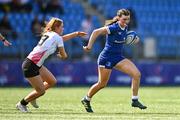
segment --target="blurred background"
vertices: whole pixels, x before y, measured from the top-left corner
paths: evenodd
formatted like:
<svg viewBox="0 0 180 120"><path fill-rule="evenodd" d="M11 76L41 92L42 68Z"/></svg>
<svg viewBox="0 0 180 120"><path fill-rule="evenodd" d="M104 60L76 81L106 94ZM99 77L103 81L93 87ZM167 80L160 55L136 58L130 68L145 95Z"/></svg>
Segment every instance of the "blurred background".
<svg viewBox="0 0 180 120"><path fill-rule="evenodd" d="M125 56L133 61L141 71L142 75L141 85L148 86L173 86L180 85L180 0L0 0L0 31L13 45L10 47L5 47L0 42L0 86L27 86L28 83L23 76L21 66L23 59L29 54L39 41L42 28L44 25L44 21L48 21L52 17L58 17L64 21L64 34L76 31L84 31L90 34L96 28L104 26L105 20L111 19L115 16L118 9L125 8L131 10L131 21L129 26L129 30L133 30L137 32L142 41L138 44L132 46L124 45L124 56ZM63 61L56 58L56 54L52 56L44 63L55 76L60 86L83 86L90 85L97 81L98 78L97 73L97 58L104 46L105 40L105 36L101 36L97 39L91 52L87 54L83 52L82 46L87 44L89 36L82 38L75 38L65 43L65 48L69 56L67 60ZM113 86L125 85L130 85L131 81L130 77L118 71L113 71L109 84Z"/></svg>

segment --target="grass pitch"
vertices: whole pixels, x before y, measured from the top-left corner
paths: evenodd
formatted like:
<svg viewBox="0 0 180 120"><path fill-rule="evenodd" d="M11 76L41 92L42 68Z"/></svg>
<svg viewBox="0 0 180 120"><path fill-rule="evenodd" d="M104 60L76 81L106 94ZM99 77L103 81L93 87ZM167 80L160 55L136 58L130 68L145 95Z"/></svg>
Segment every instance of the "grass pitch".
<svg viewBox="0 0 180 120"><path fill-rule="evenodd" d="M38 103L40 108L36 109L29 105L30 113L22 113L16 110L15 105L20 99L29 93L33 89L29 88L0 88L0 120L180 120L180 95L179 91L180 91L178 87L145 87L140 89L140 101L149 107L145 110L141 110L137 108L132 108L130 104L131 102L131 92L130 88L126 87L111 87L105 88L99 92L95 95L92 101L92 107L95 113L86 113L83 107L80 102L81 98L87 93L88 88L64 88L59 87L53 88L48 90L44 96L38 99Z"/></svg>

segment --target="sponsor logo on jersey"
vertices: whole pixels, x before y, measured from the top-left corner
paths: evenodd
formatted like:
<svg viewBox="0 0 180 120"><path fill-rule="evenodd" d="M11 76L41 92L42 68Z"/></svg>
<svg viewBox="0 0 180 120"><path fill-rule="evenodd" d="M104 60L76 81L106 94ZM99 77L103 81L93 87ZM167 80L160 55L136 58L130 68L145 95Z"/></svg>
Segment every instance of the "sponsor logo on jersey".
<svg viewBox="0 0 180 120"><path fill-rule="evenodd" d="M113 42L120 44L120 43L124 43L125 42L125 38L123 41L116 40Z"/></svg>
<svg viewBox="0 0 180 120"><path fill-rule="evenodd" d="M106 62L106 66L109 67L111 66L111 62Z"/></svg>

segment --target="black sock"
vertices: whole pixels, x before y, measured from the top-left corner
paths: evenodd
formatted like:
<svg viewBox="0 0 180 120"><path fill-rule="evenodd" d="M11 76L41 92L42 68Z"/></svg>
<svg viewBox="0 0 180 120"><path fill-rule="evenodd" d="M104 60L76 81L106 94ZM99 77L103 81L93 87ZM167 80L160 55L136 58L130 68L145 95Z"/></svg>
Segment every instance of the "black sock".
<svg viewBox="0 0 180 120"><path fill-rule="evenodd" d="M138 99L132 99L132 102L134 102L138 101Z"/></svg>
<svg viewBox="0 0 180 120"><path fill-rule="evenodd" d="M24 98L20 101L21 104L26 106L26 105L29 103L25 101Z"/></svg>

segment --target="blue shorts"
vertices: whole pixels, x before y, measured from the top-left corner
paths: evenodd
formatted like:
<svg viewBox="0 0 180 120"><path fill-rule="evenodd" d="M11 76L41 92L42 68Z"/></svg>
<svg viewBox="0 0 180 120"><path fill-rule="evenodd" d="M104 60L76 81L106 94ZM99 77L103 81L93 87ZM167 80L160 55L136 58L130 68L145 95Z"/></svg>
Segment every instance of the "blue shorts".
<svg viewBox="0 0 180 120"><path fill-rule="evenodd" d="M101 53L98 58L98 62L97 60L98 65L106 68L107 69L112 69L116 64L126 58L120 54L114 54L102 52Z"/></svg>

